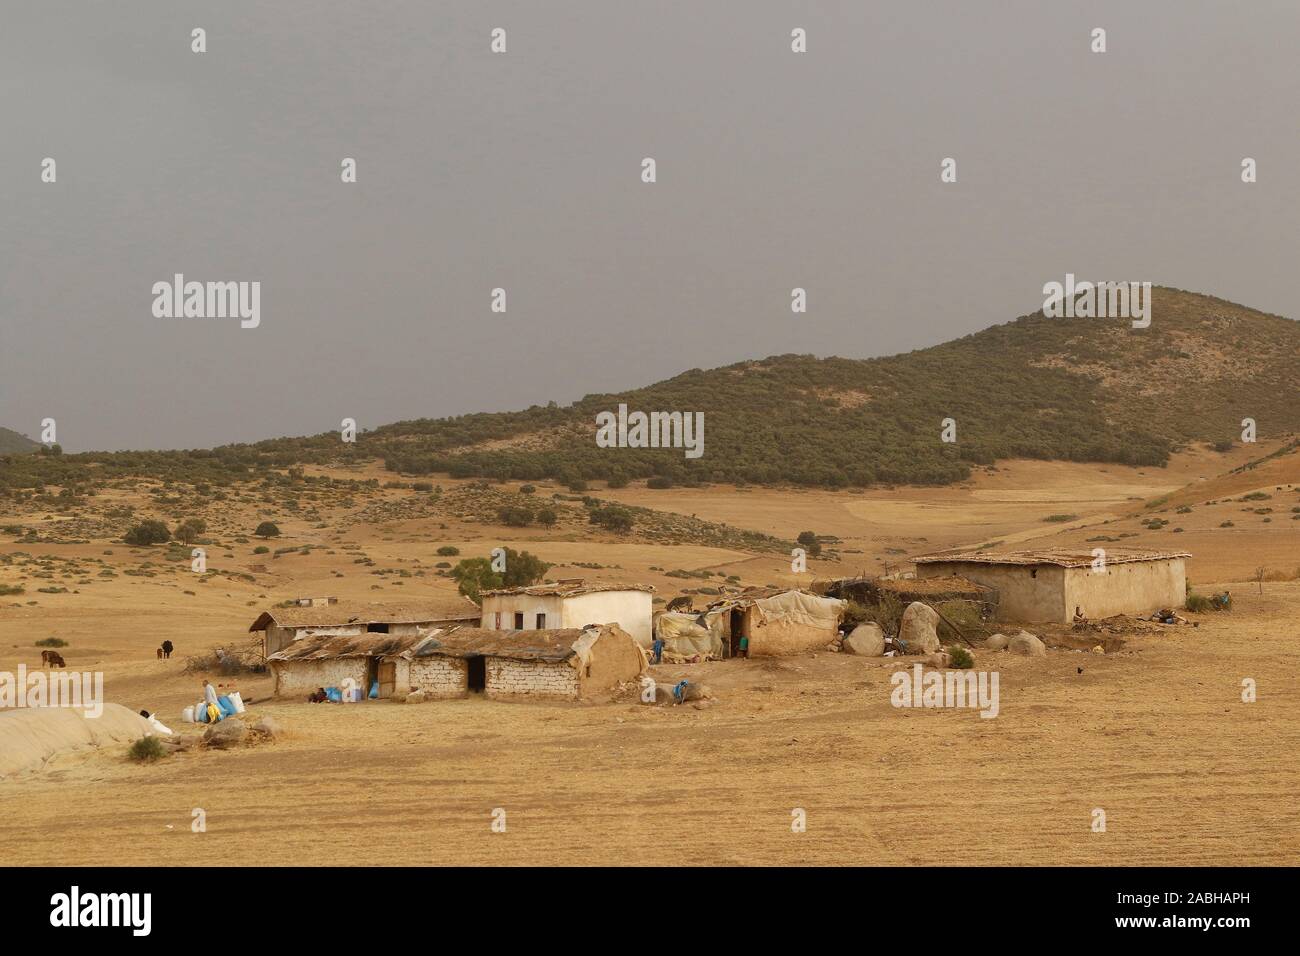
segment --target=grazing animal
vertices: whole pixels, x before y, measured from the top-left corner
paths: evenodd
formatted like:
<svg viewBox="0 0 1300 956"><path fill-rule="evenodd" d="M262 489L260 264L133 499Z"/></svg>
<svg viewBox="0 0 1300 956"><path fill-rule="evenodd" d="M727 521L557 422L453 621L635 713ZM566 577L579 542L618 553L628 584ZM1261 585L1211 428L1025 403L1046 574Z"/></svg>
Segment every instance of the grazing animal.
<svg viewBox="0 0 1300 956"><path fill-rule="evenodd" d="M163 657L169 659L174 649L174 646L170 640L165 640L161 647Z"/></svg>
<svg viewBox="0 0 1300 956"><path fill-rule="evenodd" d="M46 650L42 652L42 667L48 665L52 667L66 667L66 663L60 654L54 651Z"/></svg>
<svg viewBox="0 0 1300 956"><path fill-rule="evenodd" d="M157 650L157 659L163 659L164 655L163 649L160 646Z"/></svg>

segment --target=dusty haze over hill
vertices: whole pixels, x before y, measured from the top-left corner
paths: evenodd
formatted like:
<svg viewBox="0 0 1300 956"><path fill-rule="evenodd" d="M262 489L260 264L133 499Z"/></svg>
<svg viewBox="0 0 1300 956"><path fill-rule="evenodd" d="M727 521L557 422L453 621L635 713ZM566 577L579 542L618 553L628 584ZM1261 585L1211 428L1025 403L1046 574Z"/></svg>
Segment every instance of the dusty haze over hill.
<svg viewBox="0 0 1300 956"><path fill-rule="evenodd" d="M1300 23L1296 4L1091 3L1083 7L1036 3L891 5L746 3L744 13L688 2L455 5L148 1L129 5L10 4L0 36L0 209L0 423L31 436L52 416L67 450L198 447L331 430L346 416L363 425L570 401L762 355L883 356L944 342L1037 308L1043 282L1080 278L1148 281L1203 291L1276 314L1300 315L1293 265L1300 135L1292 108L1300 74L1291 39ZM152 317L150 286L180 272L197 281L261 281L262 325ZM509 32L508 54L489 54L488 31L499 24ZM808 30L808 54L789 53L791 27ZM791 288L808 289L809 313L791 315ZM1109 52L1088 52L1092 27L1108 29ZM489 313L490 290L508 289L508 313ZM193 26L208 29L208 52L189 52ZM940 160L957 159L958 182L939 183ZM639 182L644 156L658 160L658 183ZM340 183L342 158L358 160L358 183ZM1241 183L1240 161L1258 160L1259 182ZM42 158L58 160L57 183L40 182Z"/></svg>

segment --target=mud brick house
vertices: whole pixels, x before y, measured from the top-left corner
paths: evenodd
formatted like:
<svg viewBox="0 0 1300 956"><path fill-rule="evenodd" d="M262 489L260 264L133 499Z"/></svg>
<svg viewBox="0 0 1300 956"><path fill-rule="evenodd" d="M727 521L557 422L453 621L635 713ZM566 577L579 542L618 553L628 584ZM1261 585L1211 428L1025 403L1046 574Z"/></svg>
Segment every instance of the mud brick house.
<svg viewBox="0 0 1300 956"><path fill-rule="evenodd" d="M915 557L917 579L956 575L998 591L998 618L1029 623L1070 623L1077 606L1087 618L1098 619L1120 614L1145 616L1161 608L1179 608L1185 604L1187 553L1128 549L1107 549L1099 556L1085 549L1048 549L1005 552L961 551Z"/></svg>
<svg viewBox="0 0 1300 956"><path fill-rule="evenodd" d="M755 588L710 605L703 616L707 627L719 636L726 656L738 656L741 652L741 638L747 640L747 656L776 656L802 653L824 647L838 636L845 605L843 600L825 597L801 589Z"/></svg>

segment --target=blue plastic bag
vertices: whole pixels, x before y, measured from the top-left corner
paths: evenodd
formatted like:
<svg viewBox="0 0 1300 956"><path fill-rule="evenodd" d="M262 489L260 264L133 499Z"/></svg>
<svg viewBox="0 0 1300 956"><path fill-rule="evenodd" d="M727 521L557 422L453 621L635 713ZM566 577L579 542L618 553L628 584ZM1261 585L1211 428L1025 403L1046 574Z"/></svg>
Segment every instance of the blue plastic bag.
<svg viewBox="0 0 1300 956"><path fill-rule="evenodd" d="M335 687L325 687L327 697L330 702L342 702L342 694L339 688Z"/></svg>
<svg viewBox="0 0 1300 956"><path fill-rule="evenodd" d="M368 696L371 699L377 699L379 696L379 684L377 680L372 683Z"/></svg>

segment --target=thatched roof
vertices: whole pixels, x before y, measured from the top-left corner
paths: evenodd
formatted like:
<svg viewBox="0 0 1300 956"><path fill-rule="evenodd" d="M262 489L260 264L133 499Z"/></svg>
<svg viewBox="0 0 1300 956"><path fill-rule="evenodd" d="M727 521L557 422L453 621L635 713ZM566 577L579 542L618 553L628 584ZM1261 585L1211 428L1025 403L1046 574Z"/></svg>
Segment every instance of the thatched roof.
<svg viewBox="0 0 1300 956"><path fill-rule="evenodd" d="M477 604L462 595L456 595L402 603L369 604L355 601L344 601L322 606L295 606L276 608L263 612L249 628L250 632L264 630L271 624L289 628L341 626L354 623L377 624L396 624L409 623L422 624L481 620L481 610Z"/></svg>
<svg viewBox="0 0 1300 956"><path fill-rule="evenodd" d="M920 556L913 559L916 564L945 563L953 562L1027 566L1038 565L1052 565L1068 568L1089 567L1095 559L1091 550L1077 549L1039 549L1008 552L978 551L958 551ZM1182 552L1129 549L1105 549L1105 560L1107 564L1114 564L1191 558L1191 554Z"/></svg>
<svg viewBox="0 0 1300 956"><path fill-rule="evenodd" d="M535 596L559 596L566 597L592 593L614 591L631 591L654 592L654 586L639 584L627 584L600 582L587 582L582 579L570 579L541 584L484 591L481 596L485 597L492 596L526 595Z"/></svg>

